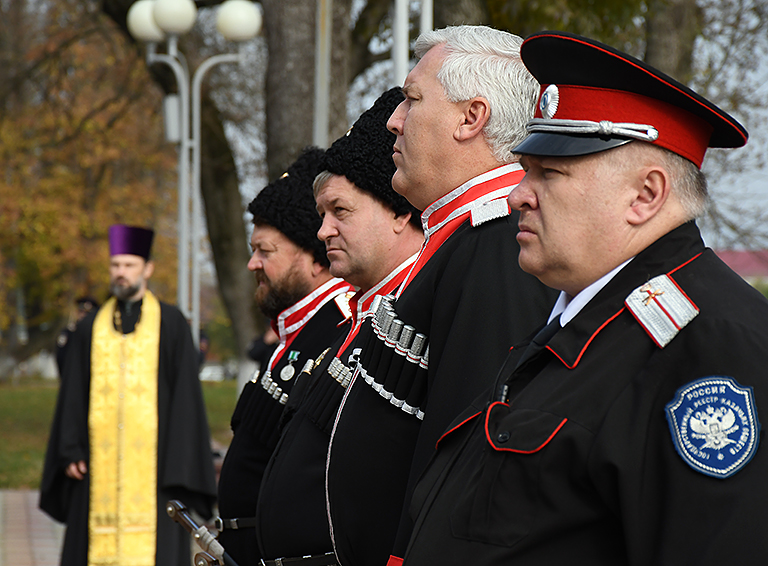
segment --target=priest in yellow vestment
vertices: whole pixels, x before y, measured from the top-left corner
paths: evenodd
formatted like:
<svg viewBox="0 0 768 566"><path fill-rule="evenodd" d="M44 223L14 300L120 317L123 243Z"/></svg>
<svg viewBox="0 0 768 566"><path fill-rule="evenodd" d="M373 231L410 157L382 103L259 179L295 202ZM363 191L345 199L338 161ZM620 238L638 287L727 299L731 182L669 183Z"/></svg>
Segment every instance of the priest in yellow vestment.
<svg viewBox="0 0 768 566"><path fill-rule="evenodd" d="M198 375L198 357L188 324L179 309L160 302L146 286L155 266L149 259L153 234L152 230L118 224L110 228L110 289L113 296L95 313L78 324L65 366L44 468L40 507L54 518L68 524L61 561L68 566L188 566L190 543L185 531L172 522L163 510L168 499L180 499L207 519L216 493L207 422Z"/></svg>

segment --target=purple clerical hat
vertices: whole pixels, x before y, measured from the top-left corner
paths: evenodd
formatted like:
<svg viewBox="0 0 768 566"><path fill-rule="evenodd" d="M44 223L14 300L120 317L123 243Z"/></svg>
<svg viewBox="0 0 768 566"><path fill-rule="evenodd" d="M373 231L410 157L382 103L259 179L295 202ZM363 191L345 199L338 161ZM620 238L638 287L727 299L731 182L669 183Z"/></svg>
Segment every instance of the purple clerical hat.
<svg viewBox="0 0 768 566"><path fill-rule="evenodd" d="M136 255L148 260L149 258L154 233L151 229L124 225L112 225L109 230L110 256L125 254Z"/></svg>

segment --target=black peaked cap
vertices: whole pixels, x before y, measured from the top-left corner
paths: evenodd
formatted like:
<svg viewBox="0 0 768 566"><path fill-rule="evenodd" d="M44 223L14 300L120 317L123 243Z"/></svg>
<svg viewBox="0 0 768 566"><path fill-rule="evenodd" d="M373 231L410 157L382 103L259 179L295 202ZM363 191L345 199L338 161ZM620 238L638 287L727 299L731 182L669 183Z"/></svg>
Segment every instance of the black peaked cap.
<svg viewBox="0 0 768 566"><path fill-rule="evenodd" d="M701 120L701 133L692 134L700 147L693 151L702 157L706 147L741 147L746 143L748 136L746 129L734 118L686 86L642 61L597 41L567 32L546 31L530 35L521 46L521 56L526 66L541 85L542 95L548 85L564 85L635 94L645 97L651 107L656 103L659 107L651 109L662 115L659 121L666 132L659 128L659 140L665 135L672 136L671 145L687 143L674 131L690 131L690 124ZM530 129L531 135L516 148L515 152L548 155L576 155L608 149L616 145L621 136L615 135L559 133ZM606 100L599 103L605 108L606 120L610 120L611 107L620 108L624 113L635 105L617 97L615 103L607 93ZM578 115L563 115L555 110L553 118L565 120L584 118ZM541 117L546 99L542 97L536 116ZM642 123L642 112L638 111L637 121ZM661 141L656 144L676 151ZM696 118L679 118L684 115ZM578 152L581 145L585 151Z"/></svg>

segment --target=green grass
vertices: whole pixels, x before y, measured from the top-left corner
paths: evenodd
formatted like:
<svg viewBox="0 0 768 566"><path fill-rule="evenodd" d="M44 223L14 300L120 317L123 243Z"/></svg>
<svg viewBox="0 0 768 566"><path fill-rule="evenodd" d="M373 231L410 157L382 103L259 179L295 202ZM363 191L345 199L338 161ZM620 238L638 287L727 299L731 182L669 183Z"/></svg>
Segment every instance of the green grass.
<svg viewBox="0 0 768 566"><path fill-rule="evenodd" d="M0 488L38 488L42 471L42 464L58 391L58 382L46 380L22 380L19 385L0 384L0 446Z"/></svg>
<svg viewBox="0 0 768 566"><path fill-rule="evenodd" d="M236 392L236 380L228 380L220 382L202 382L204 396L211 435L214 440L226 446L230 443L232 436L230 425L231 416L234 410L237 399Z"/></svg>
<svg viewBox="0 0 768 566"><path fill-rule="evenodd" d="M58 391L58 380L23 379L17 386L6 382L0 382L0 489L39 489L43 461ZM236 384L234 380L222 382L203 382L203 390L212 438L227 447L231 438L229 423L236 401Z"/></svg>

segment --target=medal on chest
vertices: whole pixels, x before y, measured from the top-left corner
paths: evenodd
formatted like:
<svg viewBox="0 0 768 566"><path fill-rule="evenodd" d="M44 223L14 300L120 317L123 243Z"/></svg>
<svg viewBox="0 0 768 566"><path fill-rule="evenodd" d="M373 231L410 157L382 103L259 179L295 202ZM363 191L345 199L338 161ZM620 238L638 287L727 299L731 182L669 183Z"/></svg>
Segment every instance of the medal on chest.
<svg viewBox="0 0 768 566"><path fill-rule="evenodd" d="M301 351L291 350L288 355L288 364L280 370L280 377L282 381L290 381L294 377L295 373L295 369L293 365L298 359Z"/></svg>

